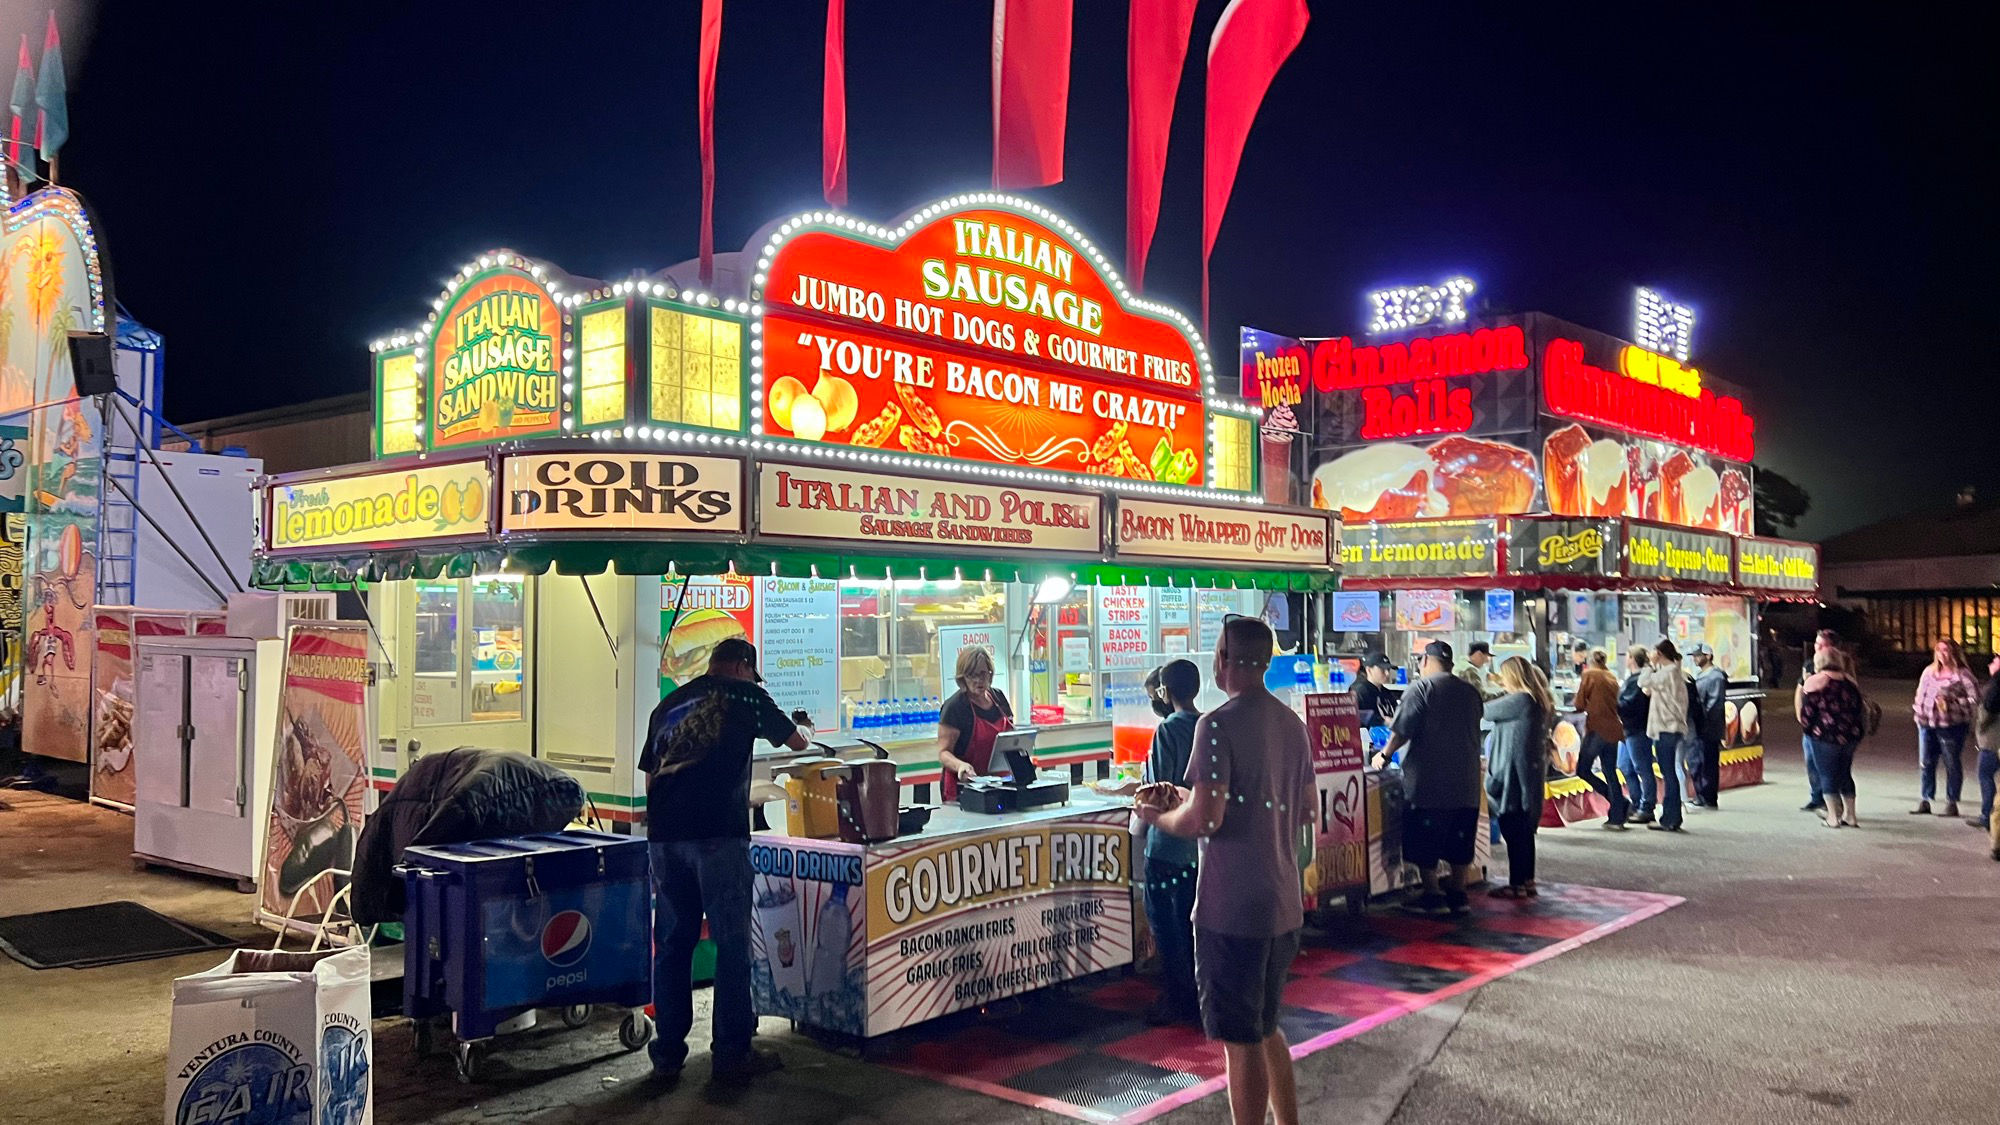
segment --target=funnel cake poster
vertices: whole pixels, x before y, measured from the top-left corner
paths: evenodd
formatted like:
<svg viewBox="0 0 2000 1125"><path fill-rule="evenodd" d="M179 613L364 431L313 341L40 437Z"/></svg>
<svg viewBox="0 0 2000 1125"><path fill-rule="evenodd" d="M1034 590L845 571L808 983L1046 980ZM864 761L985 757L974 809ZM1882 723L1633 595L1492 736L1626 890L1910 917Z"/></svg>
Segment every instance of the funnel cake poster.
<svg viewBox="0 0 2000 1125"><path fill-rule="evenodd" d="M102 419L94 405L75 396L67 343L70 331L103 331L103 296L94 240L80 200L59 188L35 193L9 209L0 232L0 413L26 430L0 449L16 483L26 536L18 571L0 577L22 591L19 633L9 636L0 683L18 687L22 701L24 747L35 754L75 761L86 759L91 709L90 657L94 632L89 610L96 598Z"/></svg>

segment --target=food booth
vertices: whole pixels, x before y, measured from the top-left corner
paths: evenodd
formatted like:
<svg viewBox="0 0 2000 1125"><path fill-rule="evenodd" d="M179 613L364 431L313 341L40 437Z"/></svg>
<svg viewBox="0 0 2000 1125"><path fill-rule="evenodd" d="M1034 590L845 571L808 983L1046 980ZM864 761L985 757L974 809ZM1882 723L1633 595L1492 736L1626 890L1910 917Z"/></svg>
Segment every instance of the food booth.
<svg viewBox="0 0 2000 1125"><path fill-rule="evenodd" d="M701 671L718 640L749 638L775 701L814 729L820 752L887 754L902 785L898 805L928 805L938 774L935 727L960 648L986 644L1039 771L1078 784L1110 774L1116 747L1140 753L1154 720L1139 686L1147 670L1175 654L1206 661L1228 613L1262 614L1334 585L1338 525L1328 512L1268 503L1258 494L1254 408L1217 392L1206 348L1183 316L1130 295L1100 253L1063 220L1034 204L984 192L931 205L888 228L825 211L787 219L742 253L744 290L725 296L692 288L668 272L604 284L501 250L466 265L442 288L423 327L375 346L376 461L264 481L260 585L365 587L374 634L375 787L388 789L418 754L467 744L529 751L578 776L599 814L632 832L646 816L638 746L661 693ZM792 801L763 810L755 843L758 999L765 1012L866 1036L1131 960L1131 859L1122 810L1083 785L1047 808L990 815L942 807L912 831L866 842L830 839L829 788L795 783ZM804 764L763 746L753 772L799 783Z"/></svg>
<svg viewBox="0 0 2000 1125"><path fill-rule="evenodd" d="M1755 670L1758 602L1815 596L1816 547L1752 536L1754 423L1740 391L1688 363L1685 328L1655 351L1540 314L1483 315L1467 305L1472 282L1454 280L1369 295L1378 314L1362 336L1295 339L1246 330L1244 370L1264 372L1265 402L1293 403L1313 444L1299 470L1310 501L1343 519L1342 590L1325 605L1336 681L1353 682L1368 651L1386 652L1406 682L1425 643L1443 638L1462 656L1475 640L1489 644L1496 663L1517 654L1543 666L1565 706L1577 685L1569 651L1578 640L1605 651L1620 674L1624 649L1670 637L1681 650L1705 642L1730 678L1723 786L1762 780L1761 690ZM1552 805L1575 817L1592 812L1585 785L1569 776L1550 785ZM1557 731L1559 769L1573 770L1580 729L1573 718ZM1642 339L1651 312L1642 299Z"/></svg>

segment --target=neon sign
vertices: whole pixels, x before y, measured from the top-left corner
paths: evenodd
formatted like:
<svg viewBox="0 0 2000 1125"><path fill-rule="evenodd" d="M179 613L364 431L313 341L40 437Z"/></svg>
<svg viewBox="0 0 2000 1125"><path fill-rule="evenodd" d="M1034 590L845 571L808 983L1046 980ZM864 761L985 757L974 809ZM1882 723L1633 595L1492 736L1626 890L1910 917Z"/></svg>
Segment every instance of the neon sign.
<svg viewBox="0 0 2000 1125"><path fill-rule="evenodd" d="M1442 378L1524 370L1530 365L1525 334L1518 324L1373 346L1356 346L1350 336L1317 342L1311 359L1314 388L1323 393L1371 386L1394 385L1429 378Z"/></svg>
<svg viewBox="0 0 2000 1125"><path fill-rule="evenodd" d="M1557 337L1549 341L1544 352L1542 381L1545 403L1552 413L1704 450L1727 459L1748 462L1754 458L1754 419L1745 412L1741 400L1704 390L1694 397L1585 363L1583 343Z"/></svg>
<svg viewBox="0 0 2000 1125"><path fill-rule="evenodd" d="M1466 300L1476 289L1476 283L1466 277L1453 277L1434 285L1397 287L1369 292L1367 296L1372 315L1367 331L1372 334L1403 330L1437 322L1449 325L1463 323L1467 317Z"/></svg>
<svg viewBox="0 0 2000 1125"><path fill-rule="evenodd" d="M1175 484L1200 485L1209 473L1204 454L1205 391L1211 381L1184 326L1164 316L1136 309L1087 246L1048 223L993 204L947 211L888 238L848 222L808 225L773 245L761 286L763 314L755 329L763 370L751 381L760 401L757 433L802 441Z"/></svg>
<svg viewBox="0 0 2000 1125"><path fill-rule="evenodd" d="M1640 346L1649 351L1671 356L1684 363L1690 358L1692 330L1696 314L1692 307L1675 303L1656 291L1646 287L1639 287L1636 292L1635 338Z"/></svg>
<svg viewBox="0 0 2000 1125"><path fill-rule="evenodd" d="M427 352L431 376L429 438L432 449L526 437L559 431L562 334L562 312L541 282L521 269L500 267L481 272L456 289L441 307Z"/></svg>

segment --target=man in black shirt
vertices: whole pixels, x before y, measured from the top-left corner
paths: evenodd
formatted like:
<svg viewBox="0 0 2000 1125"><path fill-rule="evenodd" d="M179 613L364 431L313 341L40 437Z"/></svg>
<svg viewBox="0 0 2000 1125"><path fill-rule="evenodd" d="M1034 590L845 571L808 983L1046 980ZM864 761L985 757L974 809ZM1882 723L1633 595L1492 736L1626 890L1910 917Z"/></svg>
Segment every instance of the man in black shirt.
<svg viewBox="0 0 2000 1125"><path fill-rule="evenodd" d="M1395 706L1394 699L1384 687L1393 679L1394 666L1387 656L1379 651L1366 655L1362 665L1362 678L1356 682L1353 692L1360 726L1364 729L1388 725Z"/></svg>
<svg viewBox="0 0 2000 1125"><path fill-rule="evenodd" d="M713 1074L718 1081L743 1081L783 1065L776 1053L751 1047L756 1022L751 1003L750 938L752 875L749 858L749 786L752 749L757 738L803 751L808 739L760 685L755 647L739 636L719 642L711 655L707 673L670 693L653 711L639 767L648 775L647 826L655 891L655 959L653 987L659 1034L648 1049L657 1074L677 1078L688 1053L686 1039L693 1022L692 960L705 913L717 954L712 1021Z"/></svg>

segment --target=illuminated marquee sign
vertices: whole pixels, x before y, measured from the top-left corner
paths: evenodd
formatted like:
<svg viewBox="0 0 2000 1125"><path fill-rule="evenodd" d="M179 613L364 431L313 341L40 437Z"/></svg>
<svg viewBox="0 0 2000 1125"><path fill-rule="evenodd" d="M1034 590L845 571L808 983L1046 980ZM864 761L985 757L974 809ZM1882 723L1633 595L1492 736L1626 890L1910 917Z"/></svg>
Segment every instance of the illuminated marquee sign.
<svg viewBox="0 0 2000 1125"><path fill-rule="evenodd" d="M502 469L506 490L500 519L502 532L639 530L741 533L744 529L743 463L718 457L568 452L507 456Z"/></svg>
<svg viewBox="0 0 2000 1125"><path fill-rule="evenodd" d="M1435 322L1451 325L1464 322L1467 316L1466 300L1477 288L1470 278L1454 277L1437 284L1389 288L1370 292L1367 296L1371 313L1368 334L1378 334L1418 327Z"/></svg>
<svg viewBox="0 0 2000 1125"><path fill-rule="evenodd" d="M429 444L435 449L527 437L559 431L563 341L561 309L546 288L530 274L508 265L476 272L447 298L433 323L427 355L430 392Z"/></svg>
<svg viewBox="0 0 2000 1125"><path fill-rule="evenodd" d="M999 204L941 211L893 240L864 234L862 224L807 225L776 240L755 295L762 301L762 372L753 376L760 426L766 435L951 458L1198 485L1206 476L1204 395L1212 388L1187 330L1165 317L1129 310L1079 242L1043 223Z"/></svg>
<svg viewBox="0 0 2000 1125"><path fill-rule="evenodd" d="M1514 324L1376 345L1357 345L1350 336L1315 341L1311 357L1312 385L1321 395L1336 395L1334 431L1319 436L1336 444L1448 433L1488 433L1525 429L1531 404L1525 380L1532 360L1525 328Z"/></svg>
<svg viewBox="0 0 2000 1125"><path fill-rule="evenodd" d="M1738 585L1765 589L1812 593L1818 588L1818 548L1815 544L1766 539L1742 538L1737 540L1736 571Z"/></svg>
<svg viewBox="0 0 2000 1125"><path fill-rule="evenodd" d="M1234 561L1321 568L1328 566L1336 540L1328 515L1211 507L1120 498L1113 527L1113 542L1117 555L1212 561Z"/></svg>
<svg viewBox="0 0 2000 1125"><path fill-rule="evenodd" d="M1583 342L1555 337L1544 348L1542 375L1544 401L1552 413L1700 449L1734 461L1750 462L1755 454L1754 421L1738 399L1703 390L1696 397L1587 363Z"/></svg>
<svg viewBox="0 0 2000 1125"><path fill-rule="evenodd" d="M1492 519L1471 520L1436 520L1345 525L1339 555L1345 577L1364 578L1429 577L1487 577L1496 574L1496 521Z"/></svg>
<svg viewBox="0 0 2000 1125"><path fill-rule="evenodd" d="M763 536L925 546L961 551L967 548L1096 554L1102 549L1099 497L1090 494L908 477L807 466L759 463L758 529Z"/></svg>
<svg viewBox="0 0 2000 1125"><path fill-rule="evenodd" d="M272 551L455 538L482 535L489 529L492 475L484 460L439 464L346 477L335 477L275 485L267 491L268 507L264 530L266 547Z"/></svg>
<svg viewBox="0 0 2000 1125"><path fill-rule="evenodd" d="M1623 570L1626 577L1670 579L1725 584L1732 578L1733 549L1730 536L1629 521L1625 524Z"/></svg>
<svg viewBox="0 0 2000 1125"><path fill-rule="evenodd" d="M1635 337L1640 347L1653 352L1671 356L1684 363L1690 358L1692 330L1696 315L1692 307L1675 303L1656 291L1646 287L1636 289Z"/></svg>

